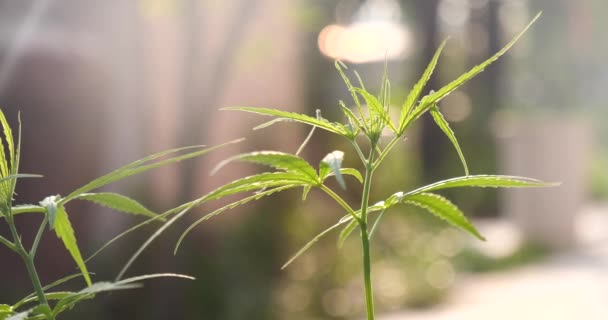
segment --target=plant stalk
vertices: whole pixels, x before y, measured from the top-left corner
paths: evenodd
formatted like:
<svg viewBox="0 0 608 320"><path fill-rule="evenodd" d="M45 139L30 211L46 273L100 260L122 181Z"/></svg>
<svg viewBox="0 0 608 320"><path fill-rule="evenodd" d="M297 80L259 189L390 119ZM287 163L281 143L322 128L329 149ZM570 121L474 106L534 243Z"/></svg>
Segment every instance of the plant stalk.
<svg viewBox="0 0 608 320"><path fill-rule="evenodd" d="M373 294L371 275L371 264L370 245L367 224L367 212L371 187L372 177L374 169L374 161L373 157L374 153L374 148L372 146L368 160L365 164L366 170L365 174L362 198L361 207L361 218L359 222L361 233L361 237L363 253L363 263L365 294L366 302L367 320L374 320L375 315L374 311Z"/></svg>
<svg viewBox="0 0 608 320"><path fill-rule="evenodd" d="M12 218L11 214L7 220L14 241L14 245L17 252L23 261L25 265L29 275L31 281L39 301L41 305L45 306L45 312L49 320L54 320L49 303L44 293L44 291L35 266L33 256L29 254L23 245L20 236L19 236Z"/></svg>

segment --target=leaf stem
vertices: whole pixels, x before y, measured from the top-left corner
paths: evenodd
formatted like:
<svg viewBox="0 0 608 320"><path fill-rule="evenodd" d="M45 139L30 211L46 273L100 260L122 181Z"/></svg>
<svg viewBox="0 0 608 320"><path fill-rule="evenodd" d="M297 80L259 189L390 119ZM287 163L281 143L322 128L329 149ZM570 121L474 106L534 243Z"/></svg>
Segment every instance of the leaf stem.
<svg viewBox="0 0 608 320"><path fill-rule="evenodd" d="M7 239L1 236L0 237L0 243L3 244L13 251L17 253L18 253L16 246L11 242Z"/></svg>
<svg viewBox="0 0 608 320"><path fill-rule="evenodd" d="M40 226L36 235L29 254L32 258L32 259L35 257L38 246L48 222L48 217L45 213L45 216Z"/></svg>
<svg viewBox="0 0 608 320"><path fill-rule="evenodd" d="M326 186L320 183L319 188L322 190L330 196L339 204L360 224L361 224L362 220L360 216L358 216L352 208L338 195L332 190Z"/></svg>

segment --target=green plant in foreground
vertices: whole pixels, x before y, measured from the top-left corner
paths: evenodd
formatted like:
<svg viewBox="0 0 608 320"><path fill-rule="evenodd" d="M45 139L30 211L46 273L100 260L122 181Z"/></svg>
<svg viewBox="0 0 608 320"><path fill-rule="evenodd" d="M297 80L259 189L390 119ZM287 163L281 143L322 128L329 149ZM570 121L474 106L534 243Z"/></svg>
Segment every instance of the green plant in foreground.
<svg viewBox="0 0 608 320"><path fill-rule="evenodd" d="M274 117L274 119L257 127L263 128L278 122L291 121L302 123L325 130L349 140L363 167L363 173L355 169L341 167L345 152L333 151L320 161L318 169L297 155L309 139L310 135L295 154L272 151L262 151L238 155L220 163L216 171L234 161L243 161L268 166L276 170L253 175L231 182L201 198L205 201L254 190L253 194L203 217L187 229L178 242L178 246L187 233L200 223L232 207L278 192L298 187L303 188L303 200L312 188L318 188L334 200L347 213L341 219L315 237L282 266L285 268L321 238L334 230L341 228L338 241L340 245L357 228L360 233L363 262L363 270L367 319L374 319L374 308L371 269L370 243L375 229L387 210L399 204L407 204L419 207L480 239L485 239L467 219L457 206L436 192L444 189L462 187L544 187L550 184L524 177L497 175L470 175L466 161L454 134L438 107L441 100L478 74L507 51L539 17L540 12L518 35L496 54L438 90L421 97L423 89L432 74L445 43L441 44L420 79L413 87L402 106L398 119L393 119L389 113L390 83L385 72L378 95L373 95L366 90L361 78L357 75L359 85L354 85L345 74L343 64L336 62L336 66L351 94L355 105L353 111L340 101L340 108L346 119L346 123L331 122L321 117L319 112L316 117L273 109L248 107L231 107L224 110L236 110ZM374 173L398 143L404 139L407 129L426 112L430 113L435 122L450 140L460 157L465 175L441 181L406 192L396 192L382 201L371 203L370 198ZM360 207L354 208L337 193L324 183L332 176L336 178L340 188L347 189L344 180L346 176L353 177L362 184ZM386 143L380 137L390 132L390 137Z"/></svg>
<svg viewBox="0 0 608 320"><path fill-rule="evenodd" d="M482 71L507 51L539 17L540 13L518 35L496 54L438 90L421 97L422 92L436 65L445 41L440 46L420 79L413 87L402 106L397 120L389 115L390 83L385 72L378 96L369 93L358 75L359 86L353 85L343 71L344 66L336 61L336 67L342 76L354 100L354 112L342 102L338 105L347 119L346 123L331 122L321 117L320 113L315 117L267 108L235 107L226 109L250 112L276 118L257 127L262 128L282 121L294 121L313 126L311 133L295 154L272 151L253 152L235 156L220 163L216 171L236 160L269 166L276 170L246 177L230 182L196 199L160 214L155 214L130 198L112 193L91 193L96 189L121 179L167 164L199 156L225 145L210 148L188 147L165 151L134 162L92 181L64 197L51 195L36 205L14 205L12 199L17 179L39 177L19 173L19 142L15 145L11 130L0 111L0 119L5 138L0 149L0 217L9 227L11 235L8 239L0 235L0 242L21 257L29 273L35 292L13 305L0 304L0 320L35 319L54 319L62 312L71 308L77 303L104 291L133 288L141 280L162 276L189 277L175 274L158 274L122 279L135 260L156 238L176 221L200 204L237 194L247 194L244 198L231 203L203 216L183 232L175 248L175 253L186 235L199 224L230 209L285 190L302 187L304 200L312 188L319 188L347 212L341 219L315 237L282 266L286 267L322 237L337 229L342 228L338 238L339 245L356 229L360 232L363 261L363 270L367 319L374 319L370 245L374 231L386 211L399 204L407 204L419 207L482 240L482 236L453 203L435 192L444 189L462 187L542 187L551 185L530 178L498 175L469 175L468 167L455 136L437 105L445 97ZM370 203L373 175L396 145L404 139L407 129L427 111L456 148L466 175L441 181L406 192L396 192L381 201ZM153 222L162 222L161 226L138 249L120 271L114 282L93 283L79 249L65 206L73 200L91 201L123 212L147 216L146 220L110 240L89 259L125 235ZM34 263L36 251L47 226L62 240L80 270L79 274L64 278L44 287L39 280ZM350 141L363 167L363 172L353 168L342 168L344 152L334 151L324 157L316 168L298 155L311 136L316 127L345 138ZM340 187L346 189L345 179L348 175L363 184L359 209L353 207L325 183L331 177L335 177ZM42 214L42 222L32 243L27 250L15 225L15 218L25 213ZM50 291L58 285L82 275L88 287L80 291ZM391 132L387 143L380 137Z"/></svg>
<svg viewBox="0 0 608 320"><path fill-rule="evenodd" d="M15 143L12 131L2 111L0 109L0 121L3 131L4 139L0 139L0 222L6 223L10 231L10 237L0 236L0 243L18 255L24 263L35 291L12 305L0 304L0 320L47 319L54 319L61 313L72 308L81 301L91 299L98 293L139 287L142 280L161 277L193 278L185 275L165 273L139 276L112 282L101 282L93 283L79 248L66 208L69 202L76 200L89 201L125 213L150 217L147 222L164 220L168 216L180 210L173 209L159 215L151 211L136 201L120 194L105 192L91 192L108 184L157 167L202 155L224 145L205 149L199 146L174 149L158 153L136 161L90 182L64 197L57 195L47 197L38 204L13 205L13 197L17 180L21 178L39 178L39 175L25 174L19 173L20 146L20 127L18 138ZM38 248L47 227L54 232L63 243L79 269L80 273L63 278L43 287L34 262ZM31 244L28 249L14 222L23 214L41 214L41 223ZM79 291L53 291L55 287L81 276L88 286Z"/></svg>

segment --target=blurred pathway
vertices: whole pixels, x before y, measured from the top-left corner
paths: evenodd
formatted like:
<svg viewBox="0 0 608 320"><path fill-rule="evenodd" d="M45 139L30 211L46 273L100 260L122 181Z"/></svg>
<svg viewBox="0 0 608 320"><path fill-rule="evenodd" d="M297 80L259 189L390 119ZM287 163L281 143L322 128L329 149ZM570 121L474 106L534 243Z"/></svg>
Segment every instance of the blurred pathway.
<svg viewBox="0 0 608 320"><path fill-rule="evenodd" d="M422 311L407 311L399 313L383 315L379 320L518 320L541 320L546 319L557 320L586 319L584 320L608 319L608 206L587 209L581 214L577 226L577 234L581 245L574 251L553 256L537 264L501 272L470 276L462 279L453 289L444 303L435 308Z"/></svg>

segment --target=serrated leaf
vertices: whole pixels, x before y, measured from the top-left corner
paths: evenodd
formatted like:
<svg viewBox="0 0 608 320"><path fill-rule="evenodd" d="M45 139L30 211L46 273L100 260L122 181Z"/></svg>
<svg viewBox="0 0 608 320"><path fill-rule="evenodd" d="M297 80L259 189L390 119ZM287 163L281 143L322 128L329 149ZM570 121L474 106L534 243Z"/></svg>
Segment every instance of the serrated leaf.
<svg viewBox="0 0 608 320"><path fill-rule="evenodd" d="M274 109L267 108L245 107L227 107L220 110L229 110L249 112L269 116L274 116L283 120L275 119L273 123L280 121L294 121L314 126L342 136L348 136L343 127L336 123L332 123L322 118L318 119L302 114Z"/></svg>
<svg viewBox="0 0 608 320"><path fill-rule="evenodd" d="M286 185L254 194L254 195L245 198L231 203L216 210L204 216L193 223L182 233L178 240L174 249L174 254L176 254L181 244L187 235L197 226L203 222L212 218L226 211L237 207L238 206L257 200L261 199L263 197L267 196L289 189L296 187L296 185Z"/></svg>
<svg viewBox="0 0 608 320"><path fill-rule="evenodd" d="M280 268L284 269L304 253L313 245L319 240L333 230L337 228L345 222L339 221L339 222L328 228L316 236L310 241L305 245L295 254Z"/></svg>
<svg viewBox="0 0 608 320"><path fill-rule="evenodd" d="M232 157L221 162L217 165L213 171L216 172L228 164L234 161L241 161L254 163L269 166L276 169L301 175L309 179L312 184L319 181L318 177L315 169L305 160L297 156L291 154L274 151L257 151L259 152L254 152L242 154Z"/></svg>
<svg viewBox="0 0 608 320"><path fill-rule="evenodd" d="M435 122L444 133L449 139L456 150L463 166L465 173L465 175L469 176L469 170L464 156L455 135L453 131L450 127L448 122L447 122L435 104L430 110L430 112Z"/></svg>
<svg viewBox="0 0 608 320"><path fill-rule="evenodd" d="M50 284L45 286L42 288L44 292L48 291L50 289L60 285L68 281L82 276L81 272L76 274L73 274L62 278L57 280ZM33 292L16 303L14 304L13 308L16 309L20 308L21 306L32 299L35 299L37 302L37 296L35 292Z"/></svg>
<svg viewBox="0 0 608 320"><path fill-rule="evenodd" d="M100 193L83 193L75 198L78 199L90 201L99 205L107 207L117 211L138 215L142 215L150 217L156 216L157 214L153 212L135 200L121 194L106 192Z"/></svg>
<svg viewBox="0 0 608 320"><path fill-rule="evenodd" d="M13 138L12 131L8 123L4 114L0 108L0 122L2 126L4 137L4 139L0 139L0 173L2 177L6 177L10 174L11 170L11 164L9 163L9 159L12 161L14 158L14 143ZM9 152L8 158L5 153L5 149L4 142L6 142L6 147Z"/></svg>
<svg viewBox="0 0 608 320"><path fill-rule="evenodd" d="M239 179L228 183L212 191L203 197L207 201L222 198L226 196L248 191L260 190L266 188L276 187L285 185L304 186L310 184L309 179L305 178L298 174L283 172L273 172L269 173L263 173Z"/></svg>
<svg viewBox="0 0 608 320"><path fill-rule="evenodd" d="M382 124L388 126L392 131L396 133L397 131L391 120L387 109L385 109L381 102L374 96L368 92L363 89L359 88L353 88L353 90L362 96L366 102L370 113L370 116L374 116L381 120L382 120ZM379 126L378 130L382 130L383 126Z"/></svg>
<svg viewBox="0 0 608 320"><path fill-rule="evenodd" d="M92 284L87 268L83 260L79 249L77 243L71 223L70 223L68 215L63 206L58 206L56 212L56 216L55 220L54 229L56 233L58 238L63 242L66 248L71 255L83 275L86 282L89 286Z"/></svg>
<svg viewBox="0 0 608 320"><path fill-rule="evenodd" d="M320 176L327 176L329 170L334 173L338 182L342 189L346 189L346 185L341 171L341 167L344 156L344 152L336 150L326 155L322 160L320 166Z"/></svg>
<svg viewBox="0 0 608 320"><path fill-rule="evenodd" d="M534 179L516 176L498 175L471 175L467 176L453 178L440 181L419 188L405 194L401 193L401 198L411 195L426 192L450 188L465 187L476 187L509 188L538 187L543 187L556 186L559 184L551 183L547 183Z"/></svg>
<svg viewBox="0 0 608 320"><path fill-rule="evenodd" d="M340 100L339 103L341 110L351 125L352 126L357 129L357 131L353 131L353 138L358 132L358 130L362 130L363 129L363 125L360 119L353 113L351 109L346 106L343 101Z"/></svg>
<svg viewBox="0 0 608 320"><path fill-rule="evenodd" d="M360 183L363 183L363 178L360 172L357 170L353 168L342 168L341 167L340 172L343 176L346 175L355 177ZM326 172L323 172L326 174L321 178L323 182L328 178L336 175L331 170L328 165L326 168L330 170Z"/></svg>
<svg viewBox="0 0 608 320"><path fill-rule="evenodd" d="M353 90L355 88L352 84L350 80L346 75L342 68L347 69L347 66L337 59L334 63L335 68L337 69L349 91L350 92L354 102L358 109L359 114L362 119L362 124L367 131L367 125L363 119L363 115L361 107L361 104L357 95ZM364 87L360 77L359 78L357 73L357 76L360 81L362 87Z"/></svg>
<svg viewBox="0 0 608 320"><path fill-rule="evenodd" d="M72 200L82 194L94 190L111 183L128 177L137 174L169 164L175 163L184 160L200 156L228 145L242 141L244 139L238 139L230 142L176 156L171 157L167 159L151 163L148 163L162 157L192 149L200 149L204 147L200 146L195 146L172 149L154 154L133 162L107 174L92 181L74 191L67 196L60 200L58 204L62 205Z"/></svg>
<svg viewBox="0 0 608 320"><path fill-rule="evenodd" d="M447 38L441 44L436 51L430 62L420 78L409 93L401 109L399 132L399 134L402 134L407 124L406 120L411 112L419 97L423 89L426 85L430 78L437 64L439 58L444 47L447 42Z"/></svg>
<svg viewBox="0 0 608 320"><path fill-rule="evenodd" d="M466 218L460 209L447 199L439 195L430 193L420 193L406 197L404 202L423 208L452 225L466 231L477 238L485 241L485 239Z"/></svg>
<svg viewBox="0 0 608 320"><path fill-rule="evenodd" d="M517 41L533 24L540 16L542 12L539 12L523 30L518 34L498 52L480 64L474 67L434 93L424 97L412 114L411 119L415 119L439 101L474 77L495 61L510 49Z"/></svg>

